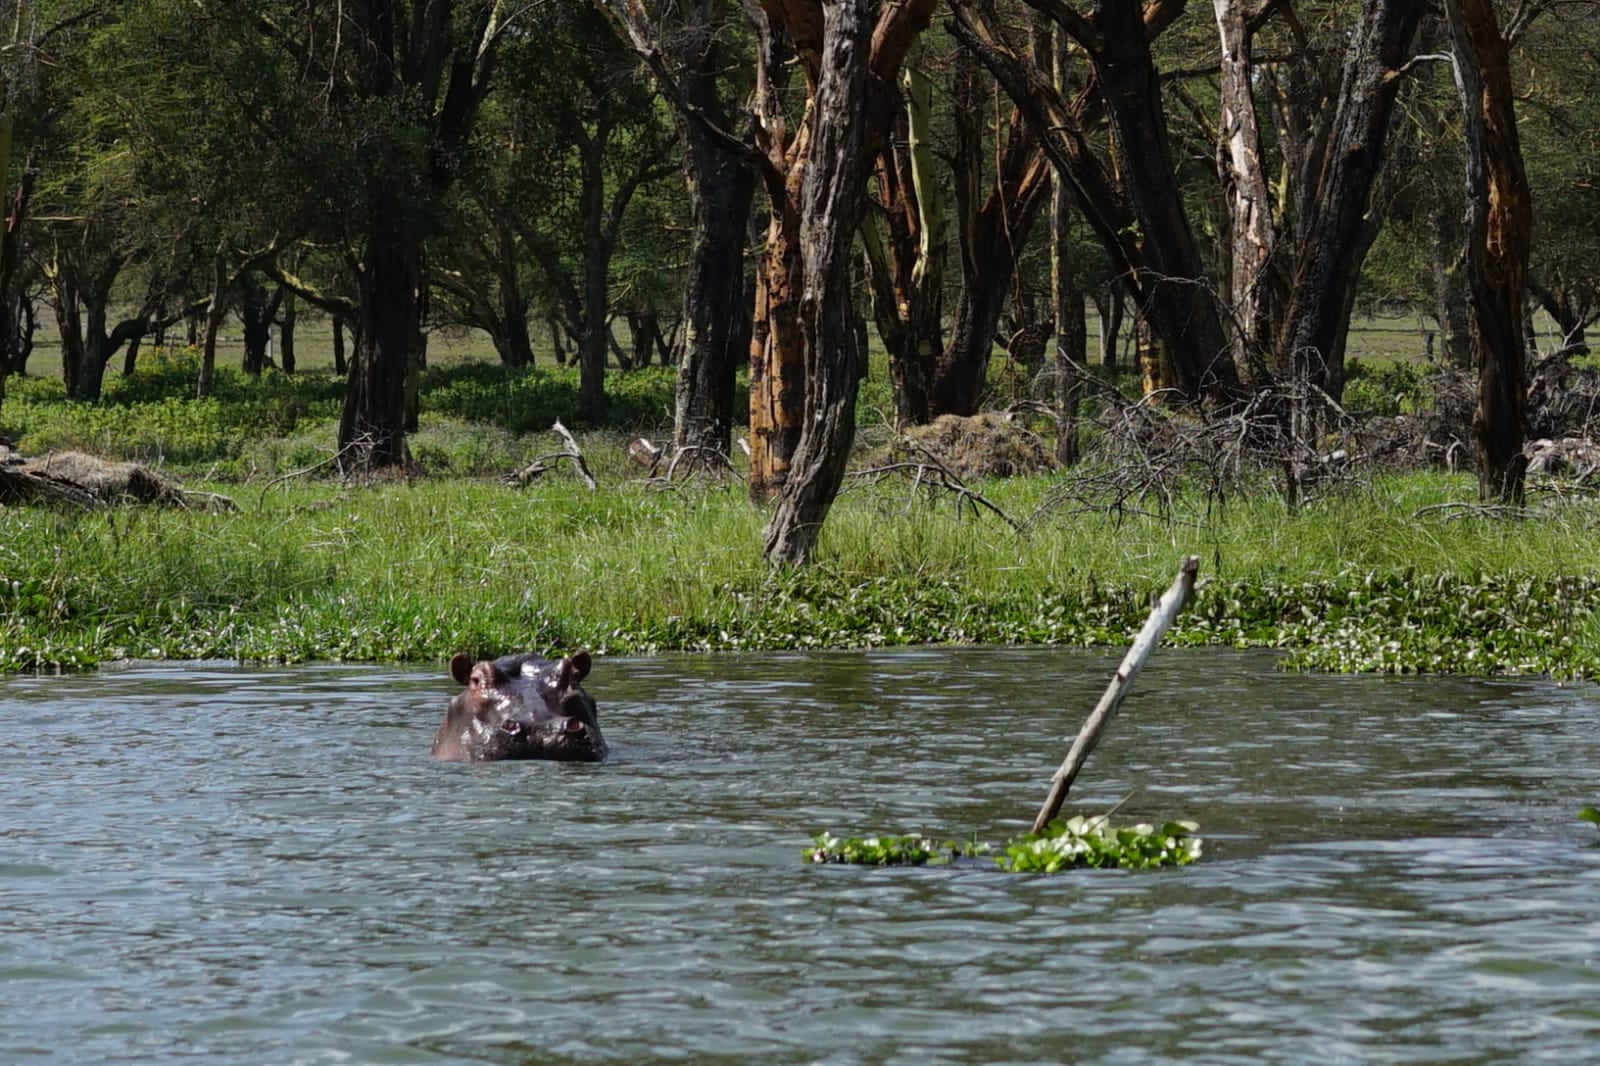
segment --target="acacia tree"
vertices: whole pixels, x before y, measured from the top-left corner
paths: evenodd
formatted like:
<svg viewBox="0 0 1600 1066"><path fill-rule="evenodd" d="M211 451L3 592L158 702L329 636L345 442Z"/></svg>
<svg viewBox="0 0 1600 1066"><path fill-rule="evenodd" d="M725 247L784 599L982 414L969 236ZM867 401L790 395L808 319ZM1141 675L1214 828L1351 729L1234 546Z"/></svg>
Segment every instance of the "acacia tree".
<svg viewBox="0 0 1600 1066"><path fill-rule="evenodd" d="M1360 266L1373 240L1378 221L1369 210L1373 187L1381 170L1392 115L1424 7L1417 0L1364 0L1346 47L1337 98L1328 127L1313 134L1320 150L1303 150L1300 158L1317 166L1316 174L1302 173L1290 285L1276 347L1276 370L1313 382L1336 398L1342 393L1344 355Z"/></svg>
<svg viewBox="0 0 1600 1066"><path fill-rule="evenodd" d="M758 75L757 140L763 151L762 177L772 206L769 239L758 278L758 303L751 358L752 488L779 487L777 504L764 532L765 558L778 565L807 562L839 487L854 434L856 393L865 359L851 295L848 253L864 208L863 188L873 159L888 134L900 102L896 82L907 52L930 20L935 0L875 3L870 0L767 0L758 23L762 44ZM792 132L774 90L777 30L794 44L806 81L806 106ZM788 464L774 442L794 440ZM755 445L764 440L765 456Z"/></svg>
<svg viewBox="0 0 1600 1066"><path fill-rule="evenodd" d="M1508 503L1521 503L1526 460L1522 454L1526 384L1524 325L1527 268L1532 224L1531 198L1522 159L1515 112L1507 42L1501 34L1492 0L1445 0L1463 106L1467 148L1468 274L1472 298L1472 347L1479 380L1473 430L1477 439L1480 498Z"/></svg>
<svg viewBox="0 0 1600 1066"><path fill-rule="evenodd" d="M933 97L931 80L927 72L910 63L901 78L907 105L894 122L894 133L878 153L873 182L877 198L859 230L868 266L873 319L885 349L897 422L903 425L925 424L933 417L933 371L942 348L944 264L948 246L948 205L932 145Z"/></svg>
<svg viewBox="0 0 1600 1066"><path fill-rule="evenodd" d="M1154 363L1186 399L1232 402L1239 388L1206 266L1184 209L1151 44L1183 11L1183 0L1099 0L1087 15L1058 0L1026 0L1079 45L1090 64L1086 89L1070 102L1055 88L1048 68L1008 42L988 10L972 0L955 0L957 33L1001 82L1033 127L1059 175L1069 182L1078 205L1120 272L1126 288L1152 331ZM1092 122L1102 115L1110 132L1108 156L1097 152L1089 137Z"/></svg>
<svg viewBox="0 0 1600 1066"><path fill-rule="evenodd" d="M1029 233L1049 198L1051 169L1034 127L1012 106L1004 122L996 118L993 145L985 143L982 115L998 111L999 87L985 84L969 55L958 64L956 99L955 195L959 222L961 284L949 343L936 361L931 414L976 414L981 401L1001 314ZM985 188L986 159L995 161ZM1049 65L1034 49L1033 61Z"/></svg>

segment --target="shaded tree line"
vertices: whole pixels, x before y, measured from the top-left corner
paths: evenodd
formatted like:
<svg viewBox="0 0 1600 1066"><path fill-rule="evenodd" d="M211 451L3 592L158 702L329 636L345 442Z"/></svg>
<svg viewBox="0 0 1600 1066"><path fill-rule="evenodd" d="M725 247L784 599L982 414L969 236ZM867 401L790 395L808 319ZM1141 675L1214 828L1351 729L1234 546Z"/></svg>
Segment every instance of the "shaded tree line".
<svg viewBox="0 0 1600 1066"><path fill-rule="evenodd" d="M24 366L28 317L41 294L59 326L69 394L91 403L116 352L131 369L141 342L184 327L203 353L197 391L205 392L223 319L240 319L247 372L263 372L274 328L281 368L293 371L295 315L329 315L347 383L337 445L357 465L405 464L429 331L442 325L481 328L510 369L532 365L536 326L579 368L579 421L604 420L607 371L666 351L677 364L674 446L727 455L736 423L748 421L751 497L772 506L764 550L775 563L806 561L844 474L870 329L882 343L899 423L979 410L997 349L1034 368L1052 337L1060 374L1085 357L1088 303L1104 324L1128 316L1143 388L1205 419L1295 382L1339 398L1357 298L1378 280L1437 318L1442 358L1473 361L1481 381L1476 426L1482 494L1518 499L1529 301L1544 308L1574 346L1600 309L1596 206L1585 169L1597 125L1595 4L1488 0L1213 0L1209 14L1182 0L685 0L600 0L532 5L496 0L353 0L334 6L274 0L43 0L9 23L0 114L0 157L9 187L0 264L0 380ZM1531 212L1536 188L1550 190L1564 225L1546 230ZM748 367L749 408L736 411L736 373ZM1532 121L1539 149L1528 163L1518 125ZM628 322L632 347L617 347L615 322ZM1056 398L1069 426L1071 389Z"/></svg>

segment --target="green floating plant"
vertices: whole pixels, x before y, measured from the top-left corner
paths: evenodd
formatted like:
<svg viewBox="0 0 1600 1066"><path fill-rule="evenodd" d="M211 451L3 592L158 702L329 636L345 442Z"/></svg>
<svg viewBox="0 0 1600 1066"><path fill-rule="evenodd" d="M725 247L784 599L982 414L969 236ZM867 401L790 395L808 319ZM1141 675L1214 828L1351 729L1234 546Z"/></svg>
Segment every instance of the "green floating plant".
<svg viewBox="0 0 1600 1066"><path fill-rule="evenodd" d="M949 841L938 843L928 837L914 834L899 836L876 836L865 838L839 838L823 831L813 838L814 846L803 853L804 861L811 863L844 863L862 865L907 865L946 864L957 858L975 857L987 853L990 847L975 842L966 844Z"/></svg>
<svg viewBox="0 0 1600 1066"><path fill-rule="evenodd" d="M1202 839L1195 835L1199 825L1188 821L1169 821L1157 827L1144 823L1128 826L1113 826L1107 816L1076 816L1065 821L1053 821L1039 834L1030 833L1014 840L996 860L1002 869L1013 872L1050 873L1073 867L1147 869L1191 864L1201 856Z"/></svg>
<svg viewBox="0 0 1600 1066"><path fill-rule="evenodd" d="M1053 821L1041 834L1028 833L1013 840L993 859L1002 871L1024 873L1052 873L1076 867L1145 869L1186 865L1200 858L1202 843L1196 822L1172 821L1157 827L1148 824L1114 827L1105 815ZM940 865L993 853L989 844L940 842L921 835L839 838L825 831L814 836L813 845L802 854L809 863L843 863L863 865Z"/></svg>
<svg viewBox="0 0 1600 1066"><path fill-rule="evenodd" d="M1600 826L1600 810L1592 806L1588 806L1579 811L1577 816L1579 819L1587 821Z"/></svg>

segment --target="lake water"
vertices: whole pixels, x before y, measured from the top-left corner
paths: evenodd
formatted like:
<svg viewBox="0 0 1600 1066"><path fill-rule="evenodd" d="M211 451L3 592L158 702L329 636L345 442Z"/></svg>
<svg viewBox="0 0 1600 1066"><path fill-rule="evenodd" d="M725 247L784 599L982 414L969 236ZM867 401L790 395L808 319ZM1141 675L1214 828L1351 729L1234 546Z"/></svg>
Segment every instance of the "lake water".
<svg viewBox="0 0 1600 1066"><path fill-rule="evenodd" d="M1011 876L984 868L874 869L802 864L812 833L913 832L1000 842L1027 827L1072 736L1104 686L1117 655L1060 650L944 650L597 660L590 683L614 757L603 766L434 764L426 751L452 684L439 670L330 666L270 669L214 664L139 665L77 676L0 678L0 1062L730 1062L794 1063L1197 1062L1575 1062L1600 1060L1600 832L1573 816L1600 796L1600 689L1528 680L1300 676L1277 673L1265 654L1159 651L1069 797L1069 811L1100 813L1131 794L1118 818L1198 820L1206 855L1184 870Z"/></svg>

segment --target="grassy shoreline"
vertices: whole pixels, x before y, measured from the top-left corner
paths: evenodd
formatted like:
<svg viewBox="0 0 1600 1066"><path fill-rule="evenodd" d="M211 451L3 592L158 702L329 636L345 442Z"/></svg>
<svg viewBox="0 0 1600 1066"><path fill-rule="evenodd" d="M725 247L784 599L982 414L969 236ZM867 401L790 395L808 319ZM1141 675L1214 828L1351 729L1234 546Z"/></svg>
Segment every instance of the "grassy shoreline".
<svg viewBox="0 0 1600 1066"><path fill-rule="evenodd" d="M1125 645L1185 554L1201 556L1201 587L1168 639L1178 644L1284 648L1292 668L1600 676L1600 502L1544 501L1536 518L1506 519L1473 511L1474 480L1440 473L1371 476L1289 514L1269 483L1210 497L1198 490L1156 500L1160 513L1059 503L1065 472L975 484L1015 525L896 480L849 480L822 533L817 563L799 573L772 572L760 558L765 510L749 504L738 481L649 484L625 454L628 434L661 430L671 408L672 372L659 366L610 379L611 417L605 427L575 426L601 490L589 493L563 467L518 490L495 478L555 449L546 429L575 404L576 373L553 368L515 374L478 362L428 371L412 450L429 476L360 487L290 475L329 458L341 384L328 374L266 375L257 381L220 367L213 397L193 401L194 353L152 353L133 377L112 379L101 404L67 404L58 380L12 378L0 424L27 455L74 448L160 466L193 488L231 495L240 509L226 515L126 507L89 512L0 506L0 671L75 669L124 658L445 662L452 653L588 647L598 654L948 644ZM891 410L881 366L863 387L863 412ZM861 438L882 440L888 431L868 413Z"/></svg>
<svg viewBox="0 0 1600 1066"><path fill-rule="evenodd" d="M1308 669L1550 674L1562 678L1600 675L1600 550L1592 531L1600 510L1575 504L1535 520L1429 516L1429 505L1472 498L1471 480L1435 473L1384 479L1289 515L1275 498L1239 499L1223 508L1181 501L1165 516L1045 513L1015 532L999 519L958 515L948 500L912 499L906 484L853 485L841 498L823 534L819 563L799 573L773 572L760 559L761 511L731 482L662 489L637 480L604 482L594 494L558 472L525 490L485 480L420 481L353 488L327 482L189 486L233 494L242 508L231 515L129 508L92 512L0 508L0 670L53 670L127 658L442 662L459 649L486 656L516 649L592 648L596 653L858 647L908 644L1121 645L1131 638L1184 553L1201 555L1201 588L1168 639L1177 644L1284 648L1290 666ZM1035 514L1055 480L1041 476L985 483L984 494L1019 520Z"/></svg>

